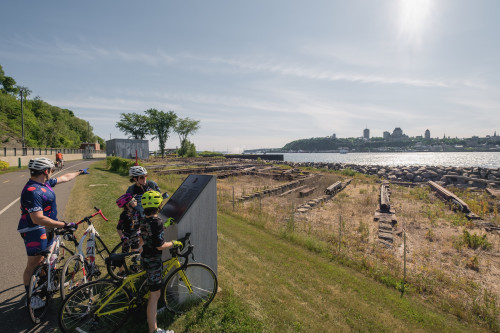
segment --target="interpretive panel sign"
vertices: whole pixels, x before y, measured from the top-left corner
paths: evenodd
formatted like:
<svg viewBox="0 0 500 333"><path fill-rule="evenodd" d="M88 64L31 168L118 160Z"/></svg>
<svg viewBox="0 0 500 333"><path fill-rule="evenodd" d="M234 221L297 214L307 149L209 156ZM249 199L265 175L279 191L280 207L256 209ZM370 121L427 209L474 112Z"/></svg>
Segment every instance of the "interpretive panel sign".
<svg viewBox="0 0 500 333"><path fill-rule="evenodd" d="M161 210L161 214L167 218L173 218L173 223L179 223L186 212L202 192L209 182L212 180L213 176L205 175L189 175L181 185L175 192Z"/></svg>

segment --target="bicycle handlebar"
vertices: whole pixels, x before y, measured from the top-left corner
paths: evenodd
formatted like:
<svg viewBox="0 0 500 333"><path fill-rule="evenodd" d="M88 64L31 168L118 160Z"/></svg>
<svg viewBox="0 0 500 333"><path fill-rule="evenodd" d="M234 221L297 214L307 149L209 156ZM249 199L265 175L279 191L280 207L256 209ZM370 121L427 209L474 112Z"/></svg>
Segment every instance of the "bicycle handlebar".
<svg viewBox="0 0 500 333"><path fill-rule="evenodd" d="M182 238L178 239L178 241L182 242L184 250L185 249L187 245L187 250L182 253L181 249L179 247L171 248L170 251L172 256L176 256L181 257L186 259L183 264L182 267L186 266L189 260L189 255L191 255L192 259L195 260L194 257L193 251L194 247L195 246L191 244L190 237L191 233L186 233L186 235Z"/></svg>
<svg viewBox="0 0 500 333"><path fill-rule="evenodd" d="M102 218L106 221L108 221L108 219L103 215L102 210L94 206L94 209L98 212L94 214L92 216L98 215L96 214L99 213Z"/></svg>
<svg viewBox="0 0 500 333"><path fill-rule="evenodd" d="M78 225L84 222L88 222L89 224L91 223L90 219L95 216L98 215L99 215L106 221L108 221L108 219L103 215L102 210L97 207L94 207L94 208L96 211L96 213L91 214L93 215L88 216L77 222L75 223Z"/></svg>

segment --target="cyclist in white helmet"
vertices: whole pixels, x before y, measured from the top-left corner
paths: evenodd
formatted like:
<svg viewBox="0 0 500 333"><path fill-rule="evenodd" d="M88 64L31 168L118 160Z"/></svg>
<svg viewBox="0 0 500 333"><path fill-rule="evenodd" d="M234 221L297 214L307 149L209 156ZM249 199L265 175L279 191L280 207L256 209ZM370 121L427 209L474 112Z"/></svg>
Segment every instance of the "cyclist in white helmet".
<svg viewBox="0 0 500 333"><path fill-rule="evenodd" d="M144 167L140 166L132 166L129 170L130 183L135 183L129 187L126 192L132 194L137 201L138 204L135 208L139 213L141 217L144 216L143 212L143 208L141 203L141 199L143 194L148 191L154 191L161 192L159 187L157 183L151 180L147 180L147 171ZM165 192L164 198L168 197Z"/></svg>
<svg viewBox="0 0 500 333"><path fill-rule="evenodd" d="M52 188L57 184L67 182L79 175L88 173L87 169L71 172L55 178L51 178L52 173L55 165L49 158L39 158L31 159L28 164L30 172L30 178L23 189L20 197L21 209L21 216L18 226L18 231L24 241L28 258L26 267L23 274L23 282L27 292L28 291L30 279L34 269L42 262L43 258L39 253L49 248L53 243L53 229L66 227L71 228L77 227L74 223L66 223L57 219L57 212L56 197ZM33 303L39 301L43 302L43 300L32 298L32 308L37 306ZM40 307L45 305L41 303Z"/></svg>

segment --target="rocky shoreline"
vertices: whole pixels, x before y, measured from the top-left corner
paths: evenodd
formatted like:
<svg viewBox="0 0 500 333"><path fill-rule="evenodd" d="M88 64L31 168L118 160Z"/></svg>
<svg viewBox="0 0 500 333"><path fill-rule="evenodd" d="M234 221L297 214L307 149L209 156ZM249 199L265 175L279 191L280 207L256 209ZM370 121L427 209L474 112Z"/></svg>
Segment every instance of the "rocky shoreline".
<svg viewBox="0 0 500 333"><path fill-rule="evenodd" d="M300 167L310 167L319 169L338 170L349 169L367 175L375 175L382 179L388 180L391 182L403 182L412 183L416 185L430 181L436 182L443 186L453 186L461 188L488 188L486 187L500 188L500 168L494 169L474 167L474 168L449 167L441 166L399 166L361 165L338 163L308 162L293 162L285 161L281 162L273 161L273 163L288 165L295 168Z"/></svg>

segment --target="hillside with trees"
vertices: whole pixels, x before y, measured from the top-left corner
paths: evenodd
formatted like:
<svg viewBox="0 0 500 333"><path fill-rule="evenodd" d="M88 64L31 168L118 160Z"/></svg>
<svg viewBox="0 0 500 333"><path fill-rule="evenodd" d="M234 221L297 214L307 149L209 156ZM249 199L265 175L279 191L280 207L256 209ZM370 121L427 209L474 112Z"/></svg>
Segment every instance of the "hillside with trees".
<svg viewBox="0 0 500 333"><path fill-rule="evenodd" d="M16 84L15 79L6 75L1 65L0 67L0 146L7 147L22 147L22 112L24 116L25 142L27 147L74 148L79 148L82 142L99 142L102 147L105 143L103 139L93 134L92 129L88 122L75 116L73 111L53 106L44 101L38 96L30 99L31 90L25 87ZM23 95L23 110L21 110L21 91Z"/></svg>
<svg viewBox="0 0 500 333"><path fill-rule="evenodd" d="M373 137L368 139L360 138L348 138L318 137L296 140L288 143L279 151L288 152L325 152L343 150L362 152L393 151L498 151L500 148L500 138L497 136L488 136L484 138L473 138L469 139L461 138L431 138L427 139L420 137L407 137L400 139L386 139L379 137Z"/></svg>

